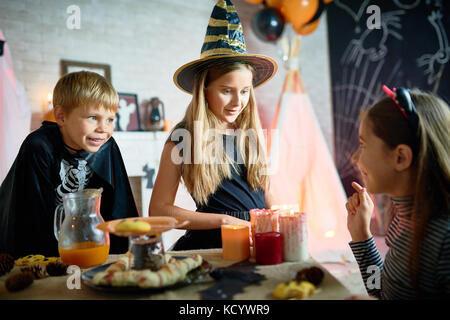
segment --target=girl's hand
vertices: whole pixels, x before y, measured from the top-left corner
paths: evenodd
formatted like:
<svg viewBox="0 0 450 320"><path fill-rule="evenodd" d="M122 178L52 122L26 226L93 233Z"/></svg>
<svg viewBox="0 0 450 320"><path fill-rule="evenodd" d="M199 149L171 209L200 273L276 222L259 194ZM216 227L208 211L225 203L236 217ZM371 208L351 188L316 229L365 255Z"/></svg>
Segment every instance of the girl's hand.
<svg viewBox="0 0 450 320"><path fill-rule="evenodd" d="M230 216L225 214L221 214L221 224L224 225L240 225L247 226L250 228L251 225L250 222L245 220Z"/></svg>
<svg viewBox="0 0 450 320"><path fill-rule="evenodd" d="M352 195L348 200L346 204L346 208L348 212L347 221L347 226L352 238L352 241L356 242L365 240L371 237L370 226L370 220L373 212L374 206L369 194L367 193L366 189L361 186L357 183L353 181L352 186L357 192Z"/></svg>

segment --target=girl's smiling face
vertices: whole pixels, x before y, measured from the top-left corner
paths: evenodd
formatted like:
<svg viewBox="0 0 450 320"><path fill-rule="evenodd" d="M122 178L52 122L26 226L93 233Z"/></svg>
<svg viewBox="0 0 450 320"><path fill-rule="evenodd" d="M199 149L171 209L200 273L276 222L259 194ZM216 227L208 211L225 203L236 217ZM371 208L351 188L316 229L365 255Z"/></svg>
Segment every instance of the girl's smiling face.
<svg viewBox="0 0 450 320"><path fill-rule="evenodd" d="M395 159L395 154L394 150L390 150L383 140L382 140L373 133L371 120L366 117L361 122L359 130L359 147L356 152L352 155L351 160L355 165L357 165L363 179L368 192L375 194L380 193L390 194L395 186L396 174L394 165Z"/></svg>
<svg viewBox="0 0 450 320"><path fill-rule="evenodd" d="M249 69L242 67L240 69L226 73L210 82L205 89L205 96L208 103L208 107L222 123L224 128L232 128L233 123L248 104L250 96L250 91L252 87L253 74Z"/></svg>

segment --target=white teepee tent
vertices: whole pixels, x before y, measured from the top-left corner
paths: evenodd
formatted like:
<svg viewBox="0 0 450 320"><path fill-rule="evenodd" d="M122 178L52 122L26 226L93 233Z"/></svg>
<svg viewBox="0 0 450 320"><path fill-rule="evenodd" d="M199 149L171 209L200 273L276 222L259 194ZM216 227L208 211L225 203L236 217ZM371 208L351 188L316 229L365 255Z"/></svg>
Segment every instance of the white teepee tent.
<svg viewBox="0 0 450 320"><path fill-rule="evenodd" d="M300 45L300 36L293 36L289 44L284 37L284 48L289 51L288 68L279 104L278 104L271 130L277 130L277 138L268 137L268 147L273 173L270 179L270 191L272 198L272 204L281 205L285 204L290 205L298 204L300 211L307 213L308 237L308 246L311 253L328 250L347 250L350 237L346 225L347 214L345 209L346 197L336 168L319 125L312 108L310 100L303 86L298 69L298 57Z"/></svg>

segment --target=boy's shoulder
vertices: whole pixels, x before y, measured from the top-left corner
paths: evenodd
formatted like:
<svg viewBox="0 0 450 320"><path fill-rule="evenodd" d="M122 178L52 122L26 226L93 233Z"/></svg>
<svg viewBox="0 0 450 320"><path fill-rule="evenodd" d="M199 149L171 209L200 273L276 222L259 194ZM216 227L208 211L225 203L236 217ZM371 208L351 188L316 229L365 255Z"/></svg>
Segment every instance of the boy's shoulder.
<svg viewBox="0 0 450 320"><path fill-rule="evenodd" d="M25 139L23 143L22 147L29 151L43 151L51 149L53 152L59 141L61 141L61 137L58 125L55 123L45 121L40 128L30 133Z"/></svg>

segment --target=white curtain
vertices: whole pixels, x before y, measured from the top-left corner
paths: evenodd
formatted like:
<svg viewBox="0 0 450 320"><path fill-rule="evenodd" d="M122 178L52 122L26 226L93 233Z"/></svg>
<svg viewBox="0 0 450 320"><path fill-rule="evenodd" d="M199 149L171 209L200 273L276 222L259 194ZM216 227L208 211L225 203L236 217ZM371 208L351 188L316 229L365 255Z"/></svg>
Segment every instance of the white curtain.
<svg viewBox="0 0 450 320"><path fill-rule="evenodd" d="M0 57L0 183L4 180L17 154L21 144L30 131L31 111L24 88L15 77L13 67L11 56L7 42L4 42L3 53ZM6 41L1 28L0 30L0 41Z"/></svg>

